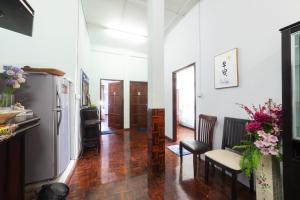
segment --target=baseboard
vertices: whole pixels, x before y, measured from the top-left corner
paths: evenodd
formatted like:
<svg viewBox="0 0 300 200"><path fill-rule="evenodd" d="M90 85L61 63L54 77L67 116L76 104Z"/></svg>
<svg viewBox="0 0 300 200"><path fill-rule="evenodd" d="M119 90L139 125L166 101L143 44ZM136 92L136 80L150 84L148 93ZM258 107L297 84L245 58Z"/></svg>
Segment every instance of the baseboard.
<svg viewBox="0 0 300 200"><path fill-rule="evenodd" d="M188 129L195 131L195 128L191 128L181 124L178 125L178 126Z"/></svg>
<svg viewBox="0 0 300 200"><path fill-rule="evenodd" d="M62 174L54 181L59 182L60 182L64 183L68 185L74 172L76 166L77 160L71 160L68 166Z"/></svg>
<svg viewBox="0 0 300 200"><path fill-rule="evenodd" d="M169 137L165 135L165 139L169 141L170 142L174 142L174 140Z"/></svg>

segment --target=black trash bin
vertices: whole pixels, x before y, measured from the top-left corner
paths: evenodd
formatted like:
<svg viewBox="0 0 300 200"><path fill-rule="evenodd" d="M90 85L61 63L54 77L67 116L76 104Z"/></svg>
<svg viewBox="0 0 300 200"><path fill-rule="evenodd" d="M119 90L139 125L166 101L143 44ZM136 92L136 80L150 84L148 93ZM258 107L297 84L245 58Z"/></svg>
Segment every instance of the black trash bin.
<svg viewBox="0 0 300 200"><path fill-rule="evenodd" d="M65 200L69 193L69 188L66 184L62 183L55 183L51 184L43 185L38 195L38 200Z"/></svg>

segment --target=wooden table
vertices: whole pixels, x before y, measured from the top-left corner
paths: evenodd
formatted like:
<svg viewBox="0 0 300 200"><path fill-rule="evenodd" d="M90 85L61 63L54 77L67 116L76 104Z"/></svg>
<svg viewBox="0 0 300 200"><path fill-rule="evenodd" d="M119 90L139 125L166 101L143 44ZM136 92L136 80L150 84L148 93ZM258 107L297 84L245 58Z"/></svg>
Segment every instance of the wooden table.
<svg viewBox="0 0 300 200"><path fill-rule="evenodd" d="M9 123L19 125L11 137L10 137L0 141L0 199L7 200L20 200L24 199L25 177L25 153L24 142L26 131L35 127L39 125L39 121L40 119L36 116L24 116L20 117L16 117L9 122Z"/></svg>

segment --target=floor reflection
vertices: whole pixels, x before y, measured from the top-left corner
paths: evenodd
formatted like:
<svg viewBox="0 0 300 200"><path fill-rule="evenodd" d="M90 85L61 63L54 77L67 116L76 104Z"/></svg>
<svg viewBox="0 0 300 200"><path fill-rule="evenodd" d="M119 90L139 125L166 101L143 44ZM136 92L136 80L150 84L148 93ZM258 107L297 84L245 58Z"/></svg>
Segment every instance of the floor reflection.
<svg viewBox="0 0 300 200"><path fill-rule="evenodd" d="M230 197L224 194L230 194L230 178L226 177L223 178L218 172L213 173L208 187L203 180L203 167L202 162L199 167L200 174L196 180L193 177L192 155L184 156L183 166L181 169L178 157L167 149L165 150L166 156L166 172L160 176L153 176L148 173L147 168L147 136L145 132L129 131L120 131L115 134L105 135L102 136L102 145L100 154L93 150L84 153L82 157L79 161L69 184L70 188L70 192L69 199L86 199L125 200L145 200L149 199L154 200L168 200L203 199L224 200ZM239 190L240 199L251 199L251 196L245 187L239 185ZM189 137L193 137L191 130L182 128L181 133L178 137L180 139ZM175 144L166 140L166 145Z"/></svg>

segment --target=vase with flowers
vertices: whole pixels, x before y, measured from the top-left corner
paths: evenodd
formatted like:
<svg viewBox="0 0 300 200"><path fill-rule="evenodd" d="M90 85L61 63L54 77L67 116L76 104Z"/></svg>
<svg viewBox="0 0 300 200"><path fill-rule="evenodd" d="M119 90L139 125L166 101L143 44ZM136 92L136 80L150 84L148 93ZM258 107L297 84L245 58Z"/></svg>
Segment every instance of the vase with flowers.
<svg viewBox="0 0 300 200"><path fill-rule="evenodd" d="M265 103L256 107L254 106L250 108L244 105L240 105L246 112L249 116L250 122L246 125L247 139L245 140L239 145L234 148L238 149L242 149L243 151L242 157L240 163L241 168L248 177L254 172L256 176L256 187L257 199L261 199L265 200L269 199L273 199L277 200L282 199L280 169L280 165L281 155L280 151L282 112L282 105L274 103L271 99Z"/></svg>
<svg viewBox="0 0 300 200"><path fill-rule="evenodd" d="M21 69L17 67L11 66L3 66L3 73L1 74L1 78L4 82L4 88L1 94L0 95L0 109L5 110L9 110L14 103L14 92L21 87L21 85L25 83L26 79L25 78L24 71Z"/></svg>

